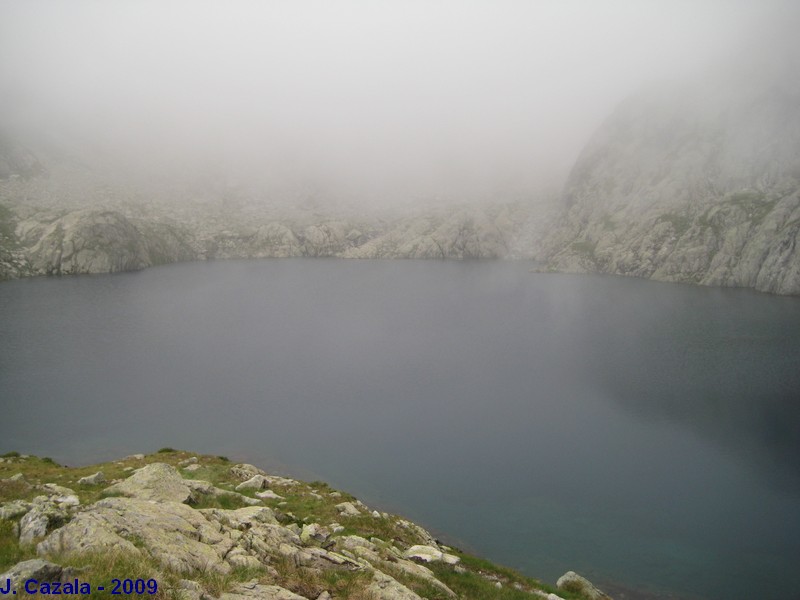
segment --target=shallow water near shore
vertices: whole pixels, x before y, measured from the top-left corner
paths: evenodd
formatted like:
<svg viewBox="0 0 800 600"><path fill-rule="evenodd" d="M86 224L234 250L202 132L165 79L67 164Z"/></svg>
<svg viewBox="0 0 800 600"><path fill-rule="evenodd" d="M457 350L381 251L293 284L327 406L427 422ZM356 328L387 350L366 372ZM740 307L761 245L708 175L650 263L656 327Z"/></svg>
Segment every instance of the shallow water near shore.
<svg viewBox="0 0 800 600"><path fill-rule="evenodd" d="M172 265L129 274L24 280L0 283L0 452L11 450L50 456L67 464L82 464L173 446L289 470L299 477L324 479L374 505L403 514L468 549L552 583L564 570L576 570L599 584L616 582L654 597L717 600L800 599L800 323L800 299L611 277L532 274L525 263L307 260L265 260Z"/></svg>

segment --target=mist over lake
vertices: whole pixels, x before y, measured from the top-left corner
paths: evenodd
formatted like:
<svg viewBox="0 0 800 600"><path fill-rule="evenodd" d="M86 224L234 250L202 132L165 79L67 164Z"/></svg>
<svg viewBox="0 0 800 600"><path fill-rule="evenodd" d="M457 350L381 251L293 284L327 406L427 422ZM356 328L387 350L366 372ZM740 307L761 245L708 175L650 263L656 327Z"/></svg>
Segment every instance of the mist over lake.
<svg viewBox="0 0 800 600"><path fill-rule="evenodd" d="M526 262L350 261L289 259L178 264L135 273L10 281L0 285L0 449L45 455L67 464L84 464L168 446L227 456L346 488L367 503L411 517L453 543L552 582L571 568L599 583L673 593L672 597L716 600L797 598L800 591L800 411L800 301L742 290L712 289L611 277L532 274Z"/></svg>

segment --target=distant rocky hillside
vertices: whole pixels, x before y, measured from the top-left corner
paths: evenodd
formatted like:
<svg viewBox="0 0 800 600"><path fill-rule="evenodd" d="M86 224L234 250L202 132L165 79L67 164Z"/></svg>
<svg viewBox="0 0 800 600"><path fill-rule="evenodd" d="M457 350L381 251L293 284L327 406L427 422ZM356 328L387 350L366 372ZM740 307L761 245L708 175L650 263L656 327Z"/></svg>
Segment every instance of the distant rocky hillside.
<svg viewBox="0 0 800 600"><path fill-rule="evenodd" d="M224 457L196 456L166 448L153 455L134 455L111 463L73 469L56 465L53 461L10 452L0 457L0 592L18 594L24 598L54 593L101 599L115 592L159 599L196 600L495 600L611 600L588 581L571 571L559 579L557 589L442 544L420 526L395 515L370 509L348 494L334 490L322 482L306 483L269 474L250 464L232 464Z"/></svg>
<svg viewBox="0 0 800 600"><path fill-rule="evenodd" d="M279 206L266 199L233 190L205 190L198 195L186 187L166 186L152 189L110 179L76 163L51 165L46 169L28 152L0 175L0 280L33 275L103 273L136 270L159 264L193 260L280 257L415 258L507 258L523 224L528 218L528 208L519 202L498 203L490 206L458 205L396 212L308 208L285 202Z"/></svg>
<svg viewBox="0 0 800 600"><path fill-rule="evenodd" d="M668 281L753 288L777 294L800 294L800 61L754 60L694 82L652 87L624 101L595 134L574 165L552 218L545 220L542 205L498 198L493 204L425 207L393 213L355 209L323 209L286 198L270 198L230 189L212 178L187 185L148 186L107 179L64 151L39 157L7 138L0 138L0 280L29 275L116 272L176 261L270 257L419 258L533 258L546 271L613 273Z"/></svg>
<svg viewBox="0 0 800 600"><path fill-rule="evenodd" d="M552 270L579 272L590 271L710 285L741 286L779 294L800 294L800 101L800 65L789 63L751 64L695 83L652 88L625 101L605 122L581 154L565 186L560 213L549 231L533 242L534 254Z"/></svg>
<svg viewBox="0 0 800 600"><path fill-rule="evenodd" d="M44 168L35 155L18 142L11 136L0 132L0 180L8 179L27 178L44 173Z"/></svg>

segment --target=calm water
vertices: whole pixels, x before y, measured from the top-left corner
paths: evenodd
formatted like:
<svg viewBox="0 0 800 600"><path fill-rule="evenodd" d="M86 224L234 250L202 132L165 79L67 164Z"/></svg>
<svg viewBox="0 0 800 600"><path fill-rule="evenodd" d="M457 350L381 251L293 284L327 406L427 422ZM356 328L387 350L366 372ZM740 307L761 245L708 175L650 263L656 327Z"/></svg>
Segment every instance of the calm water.
<svg viewBox="0 0 800 600"><path fill-rule="evenodd" d="M258 463L305 477L325 479L377 506L417 520L454 543L552 582L569 568L602 582L708 600L800 599L800 299L615 278L530 274L524 264L396 261L278 260L175 265L130 274L16 281L0 284L0 449L48 455L68 464L87 463L169 445Z"/></svg>

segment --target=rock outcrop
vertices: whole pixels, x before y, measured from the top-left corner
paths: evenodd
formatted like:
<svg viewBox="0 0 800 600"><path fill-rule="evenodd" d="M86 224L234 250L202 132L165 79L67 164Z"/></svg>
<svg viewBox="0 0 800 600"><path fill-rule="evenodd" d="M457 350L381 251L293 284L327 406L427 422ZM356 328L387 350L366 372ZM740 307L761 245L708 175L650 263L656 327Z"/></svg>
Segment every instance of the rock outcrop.
<svg viewBox="0 0 800 600"><path fill-rule="evenodd" d="M588 600L611 600L610 597L597 588L587 579L578 574L573 571L569 571L558 579L557 584L558 589L581 594Z"/></svg>
<svg viewBox="0 0 800 600"><path fill-rule="evenodd" d="M163 453L144 460L135 456L102 466L102 472L111 479L127 475L100 492L98 476L61 473L61 481L83 481L79 493L90 495L83 504L71 488L51 483L38 483L32 474L27 488L15 482L21 490L40 494L29 501L20 498L0 505L0 520L13 523L20 548L34 546L40 558L14 564L0 579L19 591L28 579L36 579L39 585L66 582L78 589L98 579L139 577L157 582L160 590L188 600L326 600L350 598L361 600L421 600L432 596L450 599L481 597L489 600L508 585L533 598L559 598L539 588L536 582L502 569L494 573L484 560L477 569L461 560L467 556L439 543L420 526L388 514L374 511L348 495L283 477L272 476L249 464L229 465L217 457L188 458L171 452L167 463ZM213 475L215 483L183 478L177 467L198 466ZM265 487L282 492L263 500L228 490L243 481L253 483L241 491L253 494ZM594 589L589 583L583 597L593 598ZM346 518L350 532L334 520ZM232 501L255 506L226 507ZM130 464L141 466L131 474ZM124 568L131 572L107 572Z"/></svg>
<svg viewBox="0 0 800 600"><path fill-rule="evenodd" d="M195 255L191 249L174 229L162 226L137 226L118 211L85 209L68 213L48 223L44 223L32 218L20 222L16 228L20 245L24 248L31 274L57 275L83 273L108 273L137 270L154 265L192 259Z"/></svg>

